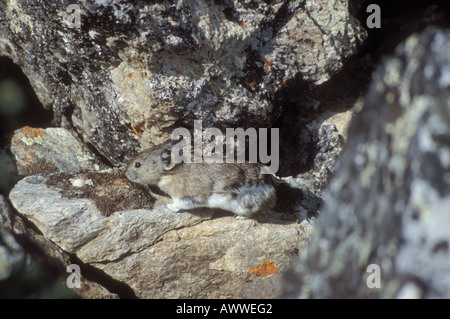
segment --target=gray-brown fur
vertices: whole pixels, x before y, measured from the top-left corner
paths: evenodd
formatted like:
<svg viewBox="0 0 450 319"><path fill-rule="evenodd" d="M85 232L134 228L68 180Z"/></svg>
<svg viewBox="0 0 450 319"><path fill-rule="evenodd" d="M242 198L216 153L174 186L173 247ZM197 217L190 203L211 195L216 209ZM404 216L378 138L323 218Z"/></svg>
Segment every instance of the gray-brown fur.
<svg viewBox="0 0 450 319"><path fill-rule="evenodd" d="M128 166L126 175L129 180L145 186L155 185L174 199L174 203L167 206L175 211L201 207L219 208L231 211L239 216L248 217L257 212L272 209L276 203L276 197L273 182L273 176L261 174L261 165L254 163L175 163L170 155L174 142L166 143L144 151L131 160Z"/></svg>

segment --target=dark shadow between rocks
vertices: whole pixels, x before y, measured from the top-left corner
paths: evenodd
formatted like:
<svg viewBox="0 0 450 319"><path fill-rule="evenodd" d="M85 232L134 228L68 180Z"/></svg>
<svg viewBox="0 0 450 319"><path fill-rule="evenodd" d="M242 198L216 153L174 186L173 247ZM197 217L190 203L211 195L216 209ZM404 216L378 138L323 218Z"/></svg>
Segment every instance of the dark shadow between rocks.
<svg viewBox="0 0 450 319"><path fill-rule="evenodd" d="M14 130L26 125L34 127L45 128L50 126L53 116L52 111L45 109L39 100L31 85L29 80L18 65L17 65L10 59L6 57L0 56L0 147L6 147L10 142Z"/></svg>
<svg viewBox="0 0 450 319"><path fill-rule="evenodd" d="M108 290L110 292L116 294L121 299L139 299L134 292L129 286L124 283L114 279L101 270L92 266L88 264L83 263L75 254L71 254L70 259L71 263L80 266L80 271L83 277L88 280L97 283Z"/></svg>

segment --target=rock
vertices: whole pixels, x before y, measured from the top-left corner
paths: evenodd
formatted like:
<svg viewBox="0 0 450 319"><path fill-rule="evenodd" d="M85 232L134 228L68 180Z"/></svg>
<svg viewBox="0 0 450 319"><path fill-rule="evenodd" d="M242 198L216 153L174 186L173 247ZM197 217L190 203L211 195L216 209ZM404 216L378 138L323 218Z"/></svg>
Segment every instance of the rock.
<svg viewBox="0 0 450 319"><path fill-rule="evenodd" d="M54 124L76 131L85 144L90 144L112 164L122 165L139 150L158 144L167 139L173 128L183 126L191 128L195 119L203 120L203 127L270 127L279 116L282 106L278 96L285 88L296 84L315 86L325 81L342 68L343 61L355 51L367 34L354 18L349 16L345 0L332 3L323 0L259 2L236 2L180 1L175 4L168 0L155 3L120 1L83 2L73 5L71 1L65 0L59 3L32 4L24 0L7 0L0 9L0 55L9 57L21 67L44 106L53 109L55 117Z"/></svg>
<svg viewBox="0 0 450 319"><path fill-rule="evenodd" d="M269 259L282 273L307 243L312 226L308 220L295 221L286 213L273 213L259 216L257 220L238 220L232 216L206 209L190 212L174 213L164 206L170 199L158 196L155 203L148 199L148 209L133 209L134 200L123 203L124 198L118 198L108 208L112 211L100 211L101 201L94 193L104 192L105 185L115 185L131 199L148 196L142 189L124 179L123 175L117 174L115 182L111 178L107 181L97 176L104 173L72 174L58 173L32 176L22 179L10 193L10 199L16 210L34 224L40 232L68 254L75 255L82 266L100 270L112 280L125 285L139 298L208 298L239 297L248 285L256 285L253 281L262 282L249 273L249 267L255 267ZM79 187L73 186L70 180L89 178L95 182ZM256 291L254 297L264 293ZM115 199L107 194L108 201Z"/></svg>
<svg viewBox="0 0 450 319"><path fill-rule="evenodd" d="M303 81L311 83L320 84L329 79L331 75L342 68L344 59L357 49L360 42L365 36L362 30L348 14L348 4L344 1L332 3L328 1L304 1L297 4L290 3L286 5L292 13L290 17L282 27L276 30L277 34L269 42L270 47L263 47L268 51L263 54L266 61L271 61L271 64L265 63L267 69L271 68L283 74L281 81L288 81L301 75ZM350 23L350 28L346 29L346 23ZM327 62L331 64L326 67ZM280 10L284 9L282 5ZM281 88L282 84L277 87Z"/></svg>
<svg viewBox="0 0 450 319"><path fill-rule="evenodd" d="M280 138L280 171L278 172L289 185L303 191L304 196L310 197L302 202L302 206L310 212L316 212L322 201L322 191L326 188L329 177L335 170L335 165L344 144L344 139L335 122L330 118L330 113L324 113L320 115L313 116L300 113L290 117L285 123L290 130L284 129L284 133ZM302 127L302 133L298 134L292 133L298 131L297 127ZM289 118L289 114L285 117Z"/></svg>
<svg viewBox="0 0 450 319"><path fill-rule="evenodd" d="M7 153L6 149L0 149L0 194L7 194L8 192L19 179L14 178L17 176L16 171L16 166L12 157Z"/></svg>
<svg viewBox="0 0 450 319"><path fill-rule="evenodd" d="M450 249L449 217L450 197L450 59L450 31L428 27L424 32L412 35L397 47L395 54L383 62L374 75L373 81L365 98L355 106L356 114L348 132L348 140L329 185L320 217L307 250L284 277L283 296L309 298L382 298L405 297L450 298ZM379 274L380 288L368 287L376 282Z"/></svg>
<svg viewBox="0 0 450 319"><path fill-rule="evenodd" d="M4 195L0 195L0 225L1 225L7 229L12 229L13 227L13 223L12 218L14 218L14 217L8 204L3 196Z"/></svg>
<svg viewBox="0 0 450 319"><path fill-rule="evenodd" d="M331 4L323 0L259 2L207 2L202 0L152 3L123 1L100 1L75 4L65 0L58 4L32 4L24 0L8 0L0 8L0 55L8 57L21 67L44 107L53 110L55 128L44 129L25 127L15 132L11 146L20 174L28 176L16 184L9 197L16 210L27 222L24 232L44 247L44 251L64 264L75 263L81 266L83 289L79 292L83 297L203 298L270 298L278 295L281 276L306 245L314 222L309 219L316 214L330 173L341 149L345 128L327 114L316 114L319 101L305 100L305 112L290 112L286 102L290 94L318 86L342 69L344 61L354 53L367 34L350 15L345 0ZM286 183L276 192L279 200L275 211L252 220L238 220L222 212L203 210L176 214L167 210L165 205L170 199L148 191L125 180L121 169L105 170L106 166L123 166L136 152L166 140L175 127L193 128L193 120L202 120L202 127L217 127L223 131L227 127L272 127L280 119L291 135L281 137L281 175ZM268 261L281 272L261 278L249 271Z"/></svg>
<svg viewBox="0 0 450 319"><path fill-rule="evenodd" d="M2 245L0 247L0 262L1 260L0 269L0 281L2 281L9 278L20 269L23 265L25 261L25 254L12 235L6 231L2 229L0 231L0 237Z"/></svg>
<svg viewBox="0 0 450 319"><path fill-rule="evenodd" d="M80 298L75 291L68 289L65 284L64 264L67 262L61 255L48 240L39 235L35 234L37 241L33 240L28 236L34 231L26 229L26 225L21 221L19 217L13 214L11 209L2 195L0 195L0 298ZM95 295L99 296L101 291L100 287L91 284L91 290ZM45 249L46 255L42 254Z"/></svg>
<svg viewBox="0 0 450 319"><path fill-rule="evenodd" d="M26 253L21 246L15 239L10 230L12 227L11 212L3 196L0 194L0 283L13 275L18 273L25 264L27 259Z"/></svg>
<svg viewBox="0 0 450 319"><path fill-rule="evenodd" d="M104 271L109 272L115 271L116 276L128 281L136 291L145 287L141 297L176 298L227 298L240 297L235 295L236 288L240 288L252 280L247 268L258 265L267 258L271 259L283 272L297 253L306 244L305 237L308 233L308 228L301 224L285 225L272 223L255 225L253 221L244 221L240 223L233 217L226 217L199 224L193 227L170 232L166 234L165 239L144 253L132 255L115 264L99 265ZM136 277L132 277L130 272L123 271L132 266L140 275ZM255 292L253 297L257 296L259 292Z"/></svg>
<svg viewBox="0 0 450 319"><path fill-rule="evenodd" d="M97 160L95 155L91 152L67 130L63 128L51 128L43 129L26 126L14 132L11 142L11 151L15 156L16 160L17 170L20 175L32 175L40 173L61 172L77 172L85 170L98 170L101 168L106 168L104 164Z"/></svg>

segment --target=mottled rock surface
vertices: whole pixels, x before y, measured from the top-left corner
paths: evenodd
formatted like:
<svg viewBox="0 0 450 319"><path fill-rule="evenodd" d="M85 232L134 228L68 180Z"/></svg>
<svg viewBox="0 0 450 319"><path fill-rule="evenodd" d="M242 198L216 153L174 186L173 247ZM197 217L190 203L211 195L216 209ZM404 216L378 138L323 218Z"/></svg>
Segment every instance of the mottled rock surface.
<svg viewBox="0 0 450 319"><path fill-rule="evenodd" d="M153 298L276 297L279 293L281 276L307 244L314 223L309 218L317 213L322 194L341 148L346 125L328 118L336 112L318 113L320 100L304 99L301 93L322 84L339 71L367 34L349 14L345 0L331 2L322 0L258 2L248 1L159 1L155 3L140 1L86 1L69 7L70 1L50 2L7 0L0 8L0 55L8 57L22 69L43 106L54 111L53 128L25 127L15 132L11 144L20 175L28 176L14 186L9 197L15 211L27 222L24 231L61 265L80 264L82 274L82 289L77 293L88 298L142 297ZM126 181L120 168L104 170L106 166L122 166L138 151L166 140L173 129L182 126L191 129L194 120L202 120L204 128L213 126L223 130L227 127L269 127L282 122L282 155L280 173L286 183L278 193L279 199L275 211L259 216L254 220L238 220L224 212L205 210L174 214L164 206L171 200ZM273 263L278 271L267 277L257 277L251 270L267 261ZM286 110L286 101L293 97L286 92L294 92L299 103L291 110ZM342 105L348 109L352 104L346 100Z"/></svg>
<svg viewBox="0 0 450 319"><path fill-rule="evenodd" d="M394 55L387 59L377 70L367 95L357 106L358 113L349 129L348 143L342 153L334 175L331 180L320 219L316 225L310 246L285 278L284 296L314 298L374 297L379 298L406 297L450 298L450 232L450 72L450 31L428 28L423 33L414 35L398 46ZM374 264L380 267L381 288L368 288L367 279L373 283L374 270L367 267Z"/></svg>
<svg viewBox="0 0 450 319"><path fill-rule="evenodd" d="M272 212L252 220L239 220L230 215L206 209L195 212L174 213L165 207L166 197L160 197L154 207L149 200L150 209L132 209L136 201L128 201L128 205L122 202L126 199L106 195L104 200L113 201L106 211L100 196L88 198L88 194L104 192L101 179L94 176L103 173L89 173L91 183L73 187L73 182L79 179L88 180L86 174L72 175L66 173L30 176L22 179L10 193L10 198L16 210L39 229L45 238L49 239L67 254L75 255L80 264L102 270L106 275L130 288L137 297L146 298L225 298L246 296L251 297L276 297L264 291L250 291L246 287L252 285L257 278L249 272L249 268L256 267L267 259L273 262L280 271L284 271L307 243L312 226L310 221L297 219L293 214ZM148 196L143 190L117 175L115 182L108 180L108 184L119 185L119 192L126 193L128 197Z"/></svg>
<svg viewBox="0 0 450 319"><path fill-rule="evenodd" d="M15 273L19 272L20 268L26 263L26 253L13 236L10 231L12 227L11 216L12 213L7 204L4 198L0 194L0 282L11 277Z"/></svg>
<svg viewBox="0 0 450 319"><path fill-rule="evenodd" d="M68 260L64 258L60 251L55 250L55 245L42 236L35 233L35 240L31 241L26 233L32 232L19 217L14 214L8 203L2 195L0 195L0 298L79 298L79 296L75 291L68 289L65 284L64 265ZM93 296L92 292L95 292L96 297L102 296L105 297L112 295L96 283L83 281L86 283L84 290L86 297Z"/></svg>
<svg viewBox="0 0 450 319"><path fill-rule="evenodd" d="M106 166L97 159L95 154L90 151L66 129L62 128L49 128L45 129L33 128L27 126L16 131L11 141L11 152L15 155L18 174L25 176L48 172L76 172L88 170L98 170Z"/></svg>
<svg viewBox="0 0 450 319"><path fill-rule="evenodd" d="M172 129L179 126L192 127L194 119L204 120L204 127L270 127L278 117L282 108L278 96L285 86L297 83L314 86L324 82L342 68L344 60L354 53L365 36L365 30L348 14L347 1L341 0L332 2L321 0L261 2L210 1L160 1L155 4L137 1L102 1L86 2L70 7L71 1L50 2L8 1L0 9L0 55L7 56L21 67L44 106L54 110L55 125L73 129L111 163L119 165L127 161L136 151L164 141Z"/></svg>

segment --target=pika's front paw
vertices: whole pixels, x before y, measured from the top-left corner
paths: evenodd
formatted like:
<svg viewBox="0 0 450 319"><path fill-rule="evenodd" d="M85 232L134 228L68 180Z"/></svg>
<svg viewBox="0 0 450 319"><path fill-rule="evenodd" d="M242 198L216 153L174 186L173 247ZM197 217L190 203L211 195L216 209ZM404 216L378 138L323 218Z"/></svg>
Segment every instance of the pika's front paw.
<svg viewBox="0 0 450 319"><path fill-rule="evenodd" d="M168 204L166 205L168 209L172 211L172 212L176 212L180 211L180 207L177 207L179 206L175 203L170 203L172 204Z"/></svg>

